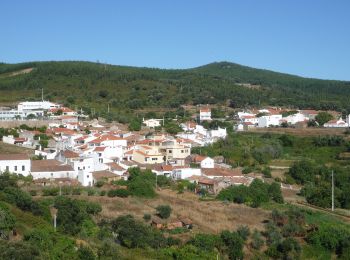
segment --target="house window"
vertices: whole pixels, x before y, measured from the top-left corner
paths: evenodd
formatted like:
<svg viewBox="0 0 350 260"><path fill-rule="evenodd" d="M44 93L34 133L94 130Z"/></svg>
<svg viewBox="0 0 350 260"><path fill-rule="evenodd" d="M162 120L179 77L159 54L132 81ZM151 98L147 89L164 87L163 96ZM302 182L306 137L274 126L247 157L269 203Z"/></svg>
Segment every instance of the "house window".
<svg viewBox="0 0 350 260"><path fill-rule="evenodd" d="M89 175L87 175L87 178L89 178Z"/></svg>
<svg viewBox="0 0 350 260"><path fill-rule="evenodd" d="M181 150L181 153L184 153L184 150Z"/></svg>
<svg viewBox="0 0 350 260"><path fill-rule="evenodd" d="M67 171L66 176L69 177L69 173Z"/></svg>
<svg viewBox="0 0 350 260"><path fill-rule="evenodd" d="M169 153L172 153L172 150L169 150Z"/></svg>
<svg viewBox="0 0 350 260"><path fill-rule="evenodd" d="M17 166L14 166L14 170L16 173L17 169Z"/></svg>
<svg viewBox="0 0 350 260"><path fill-rule="evenodd" d="M152 158L153 161L156 161L158 159L156 158Z"/></svg>
<svg viewBox="0 0 350 260"><path fill-rule="evenodd" d="M53 177L53 173L51 173L51 177Z"/></svg>
<svg viewBox="0 0 350 260"><path fill-rule="evenodd" d="M9 172L9 166L6 166L6 171Z"/></svg>

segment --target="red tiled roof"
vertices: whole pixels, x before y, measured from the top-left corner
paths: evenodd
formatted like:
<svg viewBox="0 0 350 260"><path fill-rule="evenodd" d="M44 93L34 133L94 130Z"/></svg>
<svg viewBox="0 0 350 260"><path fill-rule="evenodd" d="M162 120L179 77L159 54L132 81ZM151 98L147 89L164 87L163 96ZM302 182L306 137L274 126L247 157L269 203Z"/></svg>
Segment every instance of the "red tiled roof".
<svg viewBox="0 0 350 260"><path fill-rule="evenodd" d="M51 172L70 171L74 171L74 170L71 165L63 164L56 160L33 160L31 163L31 172Z"/></svg>
<svg viewBox="0 0 350 260"><path fill-rule="evenodd" d="M96 147L94 150L94 151L101 152L105 150L107 148L105 147Z"/></svg>
<svg viewBox="0 0 350 260"><path fill-rule="evenodd" d="M64 157L67 158L78 158L79 156L79 154L70 150L65 150L63 153Z"/></svg>
<svg viewBox="0 0 350 260"><path fill-rule="evenodd" d="M15 160L29 160L29 156L26 154L0 154L0 161Z"/></svg>
<svg viewBox="0 0 350 260"><path fill-rule="evenodd" d="M104 141L110 141L121 140L125 140L125 139L118 137L117 137L113 135L102 135L100 136L95 139L89 142L92 143L100 143Z"/></svg>

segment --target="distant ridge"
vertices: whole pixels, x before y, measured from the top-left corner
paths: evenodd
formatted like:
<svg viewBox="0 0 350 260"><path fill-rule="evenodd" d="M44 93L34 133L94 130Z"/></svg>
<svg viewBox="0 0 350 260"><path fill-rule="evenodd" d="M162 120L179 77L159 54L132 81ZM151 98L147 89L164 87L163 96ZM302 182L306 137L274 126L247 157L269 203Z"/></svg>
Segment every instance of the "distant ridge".
<svg viewBox="0 0 350 260"><path fill-rule="evenodd" d="M261 69L257 69L229 62L216 62L190 69L163 69L112 65L99 63L76 61L48 61L46 62L32 62L13 64L0 63L0 103L9 103L25 99L26 100L38 97L38 90L44 88L46 98L71 105L88 108L92 107L104 114L104 105L109 102L113 113L132 113L133 110L162 108L166 109L177 108L183 104L228 104L232 107L242 107L263 105L286 106L301 108L330 109L350 111L350 81L325 80L308 78ZM8 77L8 75L31 68L33 68L32 72Z"/></svg>

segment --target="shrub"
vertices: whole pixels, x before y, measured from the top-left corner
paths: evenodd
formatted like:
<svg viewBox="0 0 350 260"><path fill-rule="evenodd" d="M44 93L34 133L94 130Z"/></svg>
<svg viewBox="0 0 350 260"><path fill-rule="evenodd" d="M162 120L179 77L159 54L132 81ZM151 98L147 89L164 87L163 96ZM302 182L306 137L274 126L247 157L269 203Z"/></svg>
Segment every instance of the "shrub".
<svg viewBox="0 0 350 260"><path fill-rule="evenodd" d="M106 195L106 191L104 190L103 190L100 192L100 196L105 196Z"/></svg>
<svg viewBox="0 0 350 260"><path fill-rule="evenodd" d="M95 190L93 189L88 189L87 192L88 196L93 196L95 194Z"/></svg>
<svg viewBox="0 0 350 260"><path fill-rule="evenodd" d="M243 247L244 243L241 237L235 232L223 231L221 234L221 238L224 243L226 246L228 252L227 253L229 257L229 259L243 259Z"/></svg>
<svg viewBox="0 0 350 260"><path fill-rule="evenodd" d="M81 195L81 188L74 188L72 192L72 195Z"/></svg>
<svg viewBox="0 0 350 260"><path fill-rule="evenodd" d="M264 244L264 240L263 240L260 232L255 229L253 232L253 233L251 237L252 241L251 239L251 245L254 249L259 250Z"/></svg>
<svg viewBox="0 0 350 260"><path fill-rule="evenodd" d="M206 234L197 234L188 242L193 245L199 249L203 251L212 251L217 247L220 245L220 237L216 236L218 235Z"/></svg>
<svg viewBox="0 0 350 260"><path fill-rule="evenodd" d="M170 206L168 205L161 205L156 208L157 212L157 214L160 218L164 219L169 218L170 215L172 210Z"/></svg>
<svg viewBox="0 0 350 260"><path fill-rule="evenodd" d="M143 219L148 222L149 220L150 222L151 216L151 215L146 213L145 215L144 213Z"/></svg>
<svg viewBox="0 0 350 260"><path fill-rule="evenodd" d="M37 191L35 190L30 190L29 192L31 196L37 196Z"/></svg>
<svg viewBox="0 0 350 260"><path fill-rule="evenodd" d="M250 230L248 226L240 226L239 228L238 226L237 232L240 237L245 241L247 240L250 235Z"/></svg>
<svg viewBox="0 0 350 260"><path fill-rule="evenodd" d="M53 188L46 188L42 190L42 195L45 196L57 196L59 192L59 188L55 188L57 187Z"/></svg>
<svg viewBox="0 0 350 260"><path fill-rule="evenodd" d="M271 169L269 167L265 167L262 171L262 174L265 176L263 177L270 178L272 177L271 173Z"/></svg>

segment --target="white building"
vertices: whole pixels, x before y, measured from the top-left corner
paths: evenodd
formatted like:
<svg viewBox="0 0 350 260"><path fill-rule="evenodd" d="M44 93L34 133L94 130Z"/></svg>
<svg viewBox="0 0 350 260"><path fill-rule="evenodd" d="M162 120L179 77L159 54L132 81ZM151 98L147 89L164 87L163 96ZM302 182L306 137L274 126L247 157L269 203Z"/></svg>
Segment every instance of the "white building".
<svg viewBox="0 0 350 260"><path fill-rule="evenodd" d="M150 128L160 127L161 125L161 123L160 122L164 119L152 119L144 120L143 118L143 124Z"/></svg>
<svg viewBox="0 0 350 260"><path fill-rule="evenodd" d="M49 110L55 108L59 108L60 106L60 105L47 101L33 101L35 102L29 101L25 101L27 102L22 102L18 104L18 111L22 112L32 110Z"/></svg>
<svg viewBox="0 0 350 260"><path fill-rule="evenodd" d="M0 154L0 172L5 172L5 171L13 173L21 174L24 176L28 176L30 172L31 166L31 162L28 155L24 154Z"/></svg>
<svg viewBox="0 0 350 260"><path fill-rule="evenodd" d="M272 126L279 126L280 124L280 120L282 119L282 115L280 114L276 114L278 115L268 115L259 117L258 126L258 127L262 128Z"/></svg>
<svg viewBox="0 0 350 260"><path fill-rule="evenodd" d="M209 131L208 130L209 137L214 138L220 138L225 139L227 135L227 131L226 128L221 128L219 126L217 130L214 129Z"/></svg>
<svg viewBox="0 0 350 260"><path fill-rule="evenodd" d="M31 173L30 173L33 177L33 179L42 179L40 178L51 179L64 178L77 179L78 175L76 171L74 170L72 166L65 164L62 163L56 160L33 160L31 163Z"/></svg>
<svg viewBox="0 0 350 260"><path fill-rule="evenodd" d="M286 122L293 125L299 122L302 122L309 119L302 113L298 112L299 113L293 114L283 118L283 120L286 120Z"/></svg>
<svg viewBox="0 0 350 260"><path fill-rule="evenodd" d="M241 119L242 123L251 123L255 125L257 125L259 121L259 118L253 115L245 115L244 117L243 115Z"/></svg>
<svg viewBox="0 0 350 260"><path fill-rule="evenodd" d="M349 124L345 122L342 118L337 119L339 120L334 119L336 120L331 120L324 124L324 127L329 128L341 128L348 127L349 125Z"/></svg>
<svg viewBox="0 0 350 260"><path fill-rule="evenodd" d="M171 175L172 179L177 180L184 179L188 178L192 176L200 176L201 174L201 169L197 168L177 168L173 170Z"/></svg>
<svg viewBox="0 0 350 260"><path fill-rule="evenodd" d="M208 121L212 120L211 117L211 109L208 107L204 107L206 108L200 108L200 121Z"/></svg>
<svg viewBox="0 0 350 260"><path fill-rule="evenodd" d="M207 157L200 162L200 167L203 168L214 168L214 160L212 158L208 157Z"/></svg>

